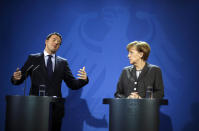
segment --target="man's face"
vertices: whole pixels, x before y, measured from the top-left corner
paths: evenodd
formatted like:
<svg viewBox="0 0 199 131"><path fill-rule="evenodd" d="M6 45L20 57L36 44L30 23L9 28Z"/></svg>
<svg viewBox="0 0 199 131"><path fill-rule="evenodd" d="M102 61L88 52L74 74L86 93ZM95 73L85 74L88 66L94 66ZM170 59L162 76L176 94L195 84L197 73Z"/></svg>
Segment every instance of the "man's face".
<svg viewBox="0 0 199 131"><path fill-rule="evenodd" d="M45 49L49 54L53 54L57 52L56 51L59 49L61 42L61 41L60 37L56 35L52 35L49 39L45 41L46 46Z"/></svg>
<svg viewBox="0 0 199 131"><path fill-rule="evenodd" d="M137 51L135 46L131 47L129 49L128 57L130 64L134 64L138 62L140 59L141 61L142 55L143 57L143 53Z"/></svg>

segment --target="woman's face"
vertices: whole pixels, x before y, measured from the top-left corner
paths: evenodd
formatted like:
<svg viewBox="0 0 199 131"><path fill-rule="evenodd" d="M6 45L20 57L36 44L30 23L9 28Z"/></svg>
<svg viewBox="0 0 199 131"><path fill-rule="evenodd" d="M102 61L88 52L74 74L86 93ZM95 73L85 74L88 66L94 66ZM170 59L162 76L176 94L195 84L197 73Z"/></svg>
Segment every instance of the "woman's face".
<svg viewBox="0 0 199 131"><path fill-rule="evenodd" d="M143 53L142 52L138 52L135 46L131 47L129 49L128 57L130 64L135 64L139 61L140 61L143 55Z"/></svg>

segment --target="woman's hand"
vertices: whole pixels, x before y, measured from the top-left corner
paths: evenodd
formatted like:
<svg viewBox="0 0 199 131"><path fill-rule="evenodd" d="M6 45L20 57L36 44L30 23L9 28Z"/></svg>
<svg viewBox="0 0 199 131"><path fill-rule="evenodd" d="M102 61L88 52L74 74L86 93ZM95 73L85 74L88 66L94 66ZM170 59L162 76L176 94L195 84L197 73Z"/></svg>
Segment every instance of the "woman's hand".
<svg viewBox="0 0 199 131"><path fill-rule="evenodd" d="M139 92L133 92L126 98L135 99L141 99L141 98L138 93Z"/></svg>

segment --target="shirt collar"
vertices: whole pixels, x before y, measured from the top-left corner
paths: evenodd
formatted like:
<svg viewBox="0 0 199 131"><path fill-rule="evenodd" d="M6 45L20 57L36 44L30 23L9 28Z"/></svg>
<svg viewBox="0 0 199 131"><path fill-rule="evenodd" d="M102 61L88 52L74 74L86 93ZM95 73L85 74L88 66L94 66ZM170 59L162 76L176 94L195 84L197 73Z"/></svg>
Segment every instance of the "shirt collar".
<svg viewBox="0 0 199 131"><path fill-rule="evenodd" d="M47 55L51 55L48 53L44 50L43 54L44 52L44 57L49 56ZM52 55L50 56L55 57L55 54L50 54Z"/></svg>

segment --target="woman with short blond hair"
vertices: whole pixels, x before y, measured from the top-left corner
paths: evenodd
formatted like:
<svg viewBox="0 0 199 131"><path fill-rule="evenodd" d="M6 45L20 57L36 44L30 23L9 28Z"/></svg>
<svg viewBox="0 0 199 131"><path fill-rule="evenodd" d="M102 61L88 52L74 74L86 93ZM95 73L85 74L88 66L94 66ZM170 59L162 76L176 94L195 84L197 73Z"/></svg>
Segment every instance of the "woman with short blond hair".
<svg viewBox="0 0 199 131"><path fill-rule="evenodd" d="M164 95L164 87L163 83L161 70L158 66L147 63L147 60L149 56L151 49L148 43L143 41L135 41L130 43L127 46L128 53L128 57L129 61L132 66L128 66L124 68L119 79L117 86L117 90L115 94L116 99L117 98L134 98L132 99L144 98L148 95L146 93L149 89L153 92L153 96L150 97L158 98L162 98Z"/></svg>

